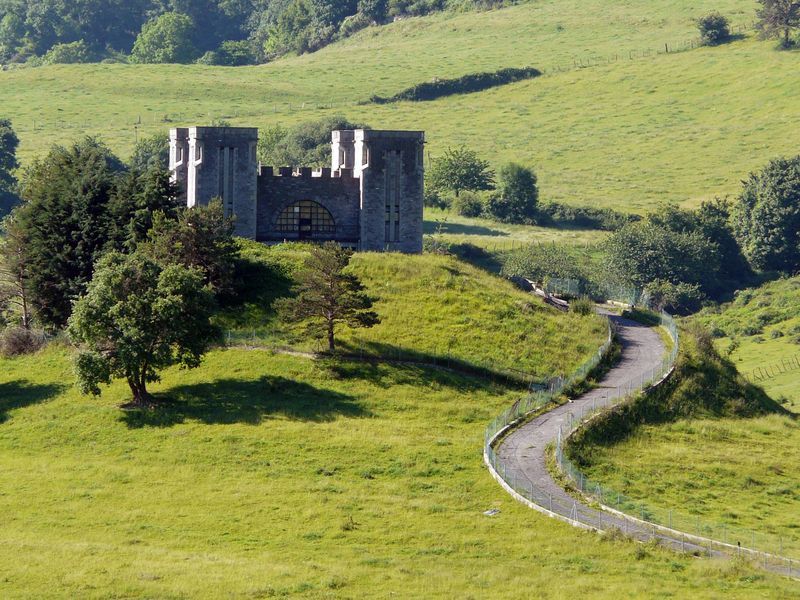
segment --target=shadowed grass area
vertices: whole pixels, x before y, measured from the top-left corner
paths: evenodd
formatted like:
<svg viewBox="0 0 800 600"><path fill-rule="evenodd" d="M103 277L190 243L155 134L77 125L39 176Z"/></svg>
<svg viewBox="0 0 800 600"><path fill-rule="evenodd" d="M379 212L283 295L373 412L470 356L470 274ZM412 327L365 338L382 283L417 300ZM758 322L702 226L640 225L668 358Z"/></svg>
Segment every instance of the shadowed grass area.
<svg viewBox="0 0 800 600"><path fill-rule="evenodd" d="M280 416L295 420L317 422L334 420L339 416L356 417L369 415L352 397L327 389L314 387L303 382L290 380L279 376L265 376L256 380L218 379L212 382L171 388L165 395L156 398L157 404L155 410L138 410L125 412L124 420L130 427L153 426L172 426L189 420L209 424L226 424L241 423L257 425L265 420Z"/></svg>
<svg viewBox="0 0 800 600"><path fill-rule="evenodd" d="M63 391L63 385L53 383L41 384L31 383L27 378L13 381L0 382L0 425L7 420L11 411L50 400Z"/></svg>
<svg viewBox="0 0 800 600"><path fill-rule="evenodd" d="M485 473L480 454L484 424L517 396L503 387L449 373L385 365L329 364L263 352L232 350L211 353L197 371L168 370L153 392L175 400L172 410L182 418L170 426L129 427L117 408L130 394L123 383L115 383L100 399L80 397L74 388L65 388L50 401L14 409L0 431L0 511L5 516L0 531L0 597L96 598L121 597L182 598L278 597L329 598L518 598L533 588L541 598L647 596L709 598L747 598L791 594L795 584L742 566L695 559L619 541L608 541L557 522L517 504ZM0 384L26 379L34 386L70 380L69 354L55 347L35 357L0 362ZM501 511L494 518L482 514L492 507Z"/></svg>
<svg viewBox="0 0 800 600"><path fill-rule="evenodd" d="M520 381L540 380L569 371L580 364L602 344L607 334L605 322L595 316L563 315L504 280L455 257L430 254L411 256L395 254L359 253L354 256L350 267L361 279L375 302L374 308L382 322L373 328L353 330L343 327L338 335L339 348L362 357L384 357L396 360L422 361L495 375L512 373ZM232 343L289 346L303 350L314 350L319 346L304 334L302 327L291 327L279 321L271 307L276 298L289 293L293 272L301 265L307 249L299 243L269 247L253 243L243 243L245 262L243 279L247 284L244 301L225 308L220 320ZM487 268L498 268L492 256L463 248L466 257Z"/></svg>

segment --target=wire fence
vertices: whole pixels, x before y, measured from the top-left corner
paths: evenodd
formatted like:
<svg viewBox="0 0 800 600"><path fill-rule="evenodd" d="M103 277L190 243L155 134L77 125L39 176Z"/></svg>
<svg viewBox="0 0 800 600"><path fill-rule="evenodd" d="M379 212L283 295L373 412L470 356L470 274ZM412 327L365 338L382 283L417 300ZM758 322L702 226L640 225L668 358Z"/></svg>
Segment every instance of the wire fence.
<svg viewBox="0 0 800 600"><path fill-rule="evenodd" d="M761 383L775 378L784 374L800 370L800 354L782 358L780 363L774 363L770 365L760 366L745 373L745 377L752 383Z"/></svg>
<svg viewBox="0 0 800 600"><path fill-rule="evenodd" d="M570 422L560 433L555 450L556 464L582 494L603 506L633 517L641 522L658 530L671 530L707 541L710 547L727 552L745 552L767 566L781 566L792 571L800 562L800 536L782 535L741 527L727 523L714 523L703 520L699 515L693 515L679 510L654 508L636 499L631 498L585 475L567 456L570 436L580 428L590 426L592 417L600 413L606 407L587 407L578 414L571 415ZM677 328L673 319L667 313L662 313L662 324L669 332L674 342L672 351L660 367L642 378L641 389L646 389L664 378L672 369L677 357L679 341Z"/></svg>
<svg viewBox="0 0 800 600"><path fill-rule="evenodd" d="M484 449L491 458L495 457L493 445L500 433L529 415L556 401L566 390L585 380L589 373L596 369L611 349L613 341L613 330L609 321L607 339L597 352L569 376L553 378L544 389L532 391L526 396L518 400L489 423L485 430L484 437Z"/></svg>
<svg viewBox="0 0 800 600"><path fill-rule="evenodd" d="M618 529L624 534L640 540L655 540L681 551L696 553L700 551L744 555L757 561L759 565L791 575L800 574L798 539L729 525L704 522L699 516L685 514L678 511L655 509L613 490L599 482L585 476L567 457L565 447L571 434L590 423L593 417L635 393L648 389L665 380L673 369L678 356L680 340L677 325L671 316L662 312L659 320L673 340L672 347L661 363L620 388L610 390L603 399L582 405L581 410L569 414L569 424L559 432L554 451L556 464L582 494L600 505L605 510L596 510L565 495L555 495L523 474L508 468L495 451L495 447L505 432L554 400L562 389L555 388L548 393L533 395L524 402L518 402L493 420L486 428L484 442L484 457L491 466L494 474L507 489L532 506L560 517L578 526L601 530ZM587 373L587 366L598 364L610 347L610 338L594 358L568 379L574 381Z"/></svg>

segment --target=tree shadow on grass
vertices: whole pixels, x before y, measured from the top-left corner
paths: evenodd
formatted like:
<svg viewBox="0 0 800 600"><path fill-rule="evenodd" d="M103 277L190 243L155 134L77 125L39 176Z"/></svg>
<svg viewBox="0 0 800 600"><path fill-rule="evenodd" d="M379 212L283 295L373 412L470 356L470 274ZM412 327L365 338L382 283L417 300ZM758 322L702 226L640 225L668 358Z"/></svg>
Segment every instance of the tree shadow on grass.
<svg viewBox="0 0 800 600"><path fill-rule="evenodd" d="M241 423L257 425L267 419L280 415L291 420L314 422L330 422L341 416L354 418L369 417L372 413L357 403L355 397L284 378L266 376L256 380L222 379L213 382L181 386L170 389L166 394L156 396L157 404L153 409L128 411L120 418L131 428L154 427L169 427L189 421L197 421L207 424L228 424Z"/></svg>
<svg viewBox="0 0 800 600"><path fill-rule="evenodd" d="M461 235L490 236L493 237L505 237L510 236L508 232L484 226L461 223L454 223L448 222L443 225L442 230L442 234ZM424 234L433 234L438 233L439 225L436 221L424 220L423 229Z"/></svg>
<svg viewBox="0 0 800 600"><path fill-rule="evenodd" d="M352 358L357 360L339 362L330 368L342 378L360 378L381 386L409 384L416 385L428 385L432 383L462 392L486 389L487 381L501 384L505 386L518 387L530 383L530 375L523 372L510 369L504 372L488 367L481 366L460 358L438 355L434 353L412 350L377 341L356 342L347 340L338 343L338 353L343 359Z"/></svg>
<svg viewBox="0 0 800 600"><path fill-rule="evenodd" d="M25 380L18 380L5 383L0 383L0 425L9 419L9 411L41 403L51 399L64 390L66 386L57 384L35 384Z"/></svg>

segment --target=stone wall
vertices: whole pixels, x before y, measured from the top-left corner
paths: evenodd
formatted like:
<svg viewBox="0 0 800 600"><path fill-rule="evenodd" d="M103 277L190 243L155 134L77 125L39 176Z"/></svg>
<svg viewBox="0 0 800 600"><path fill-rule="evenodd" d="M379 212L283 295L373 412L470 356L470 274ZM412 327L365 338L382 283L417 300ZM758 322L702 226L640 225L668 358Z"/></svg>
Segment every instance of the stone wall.
<svg viewBox="0 0 800 600"><path fill-rule="evenodd" d="M271 167L261 167L258 179L257 240L264 242L276 242L299 239L299 235L277 231L275 225L279 216L286 207L299 201L308 200L318 203L329 211L335 222L336 228L335 235L320 234L307 238L313 240L325 240L332 239L343 244L357 246L359 241L360 181L353 177L352 169L343 169L339 172L332 172L330 168L314 171L310 168L301 168L294 171L290 168L282 168L276 171Z"/></svg>
<svg viewBox="0 0 800 600"><path fill-rule="evenodd" d="M423 231L424 158L424 134L420 132L407 132L359 130L355 132L356 159L361 155L366 162L361 169L361 187L362 205L360 229L361 249L367 251L380 251L387 250L408 253L422 253ZM396 235L395 223L399 224L399 235Z"/></svg>

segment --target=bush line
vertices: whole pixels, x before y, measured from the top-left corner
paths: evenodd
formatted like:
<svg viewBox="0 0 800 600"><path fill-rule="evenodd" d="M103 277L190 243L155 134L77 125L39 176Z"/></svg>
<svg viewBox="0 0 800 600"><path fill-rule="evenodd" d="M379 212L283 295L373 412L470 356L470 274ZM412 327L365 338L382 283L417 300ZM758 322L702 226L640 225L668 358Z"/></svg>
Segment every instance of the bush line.
<svg viewBox="0 0 800 600"><path fill-rule="evenodd" d="M541 76L543 72L531 67L523 68L507 68L492 72L473 73L452 79L434 79L433 81L417 84L390 97L372 96L368 102L376 104L385 104L402 101L430 101L453 95L478 92L500 86Z"/></svg>

